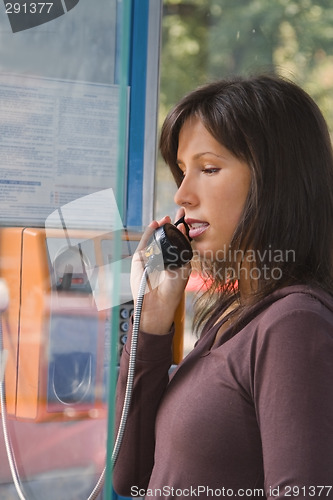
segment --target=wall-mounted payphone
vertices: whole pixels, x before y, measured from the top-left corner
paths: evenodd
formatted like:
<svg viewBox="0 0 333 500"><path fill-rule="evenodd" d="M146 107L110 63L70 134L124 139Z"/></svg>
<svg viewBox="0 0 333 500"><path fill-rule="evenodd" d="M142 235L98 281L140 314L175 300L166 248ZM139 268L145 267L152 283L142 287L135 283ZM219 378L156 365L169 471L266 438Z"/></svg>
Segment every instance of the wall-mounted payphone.
<svg viewBox="0 0 333 500"><path fill-rule="evenodd" d="M97 274L99 294L106 293L105 283L108 277L101 275L107 260L112 259L112 233L83 234L79 231L71 232L71 246L58 230L46 232L43 228L2 228L0 232L1 260L1 274L8 284L10 296L10 305L3 319L4 348L9 352L6 370L6 397L8 414L17 418L38 421L57 419L105 416L105 392L106 372L108 367L107 348L112 308L97 308L88 274L89 269L100 270ZM123 304L119 309L119 349L127 329L132 307L128 287L120 299ZM124 263L131 254L140 236L136 235L131 237L123 238L123 251ZM126 281L128 269L124 269L122 281Z"/></svg>
<svg viewBox="0 0 333 500"><path fill-rule="evenodd" d="M119 313L118 352L114 354L118 357L125 341L131 315L133 311L129 283L130 261L140 238L140 233L122 232L121 280L119 308L110 308L110 276L107 272L108 266L112 261L113 243L113 233L73 230L69 230L65 239L63 231L56 229L19 227L0 229L0 273L9 286L10 305L2 320L4 348L9 353L5 372L7 411L10 417L38 422L56 420L106 417L106 390L108 375L112 313ZM182 356L182 337L183 307L179 307L176 319L177 330L174 345L174 362L178 363Z"/></svg>

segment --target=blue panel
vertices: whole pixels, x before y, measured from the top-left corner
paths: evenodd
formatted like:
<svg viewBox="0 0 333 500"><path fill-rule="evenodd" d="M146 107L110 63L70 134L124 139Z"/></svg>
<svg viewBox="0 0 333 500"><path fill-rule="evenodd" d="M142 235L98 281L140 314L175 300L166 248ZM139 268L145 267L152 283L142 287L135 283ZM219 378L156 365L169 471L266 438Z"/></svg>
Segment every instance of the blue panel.
<svg viewBox="0 0 333 500"><path fill-rule="evenodd" d="M149 0L133 0L133 19L129 85L130 85L129 141L128 154L128 177L127 200L127 226L142 226L142 197L143 175L144 147L145 123L146 89L147 44L148 34Z"/></svg>

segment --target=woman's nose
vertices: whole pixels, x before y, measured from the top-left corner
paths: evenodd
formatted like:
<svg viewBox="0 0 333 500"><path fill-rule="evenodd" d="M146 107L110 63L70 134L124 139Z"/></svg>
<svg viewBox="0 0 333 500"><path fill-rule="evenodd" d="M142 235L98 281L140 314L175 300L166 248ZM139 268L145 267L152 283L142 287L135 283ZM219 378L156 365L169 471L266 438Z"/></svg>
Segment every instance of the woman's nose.
<svg viewBox="0 0 333 500"><path fill-rule="evenodd" d="M198 202L198 194L193 182L188 174L183 180L174 196L174 200L177 205L181 206L196 205Z"/></svg>

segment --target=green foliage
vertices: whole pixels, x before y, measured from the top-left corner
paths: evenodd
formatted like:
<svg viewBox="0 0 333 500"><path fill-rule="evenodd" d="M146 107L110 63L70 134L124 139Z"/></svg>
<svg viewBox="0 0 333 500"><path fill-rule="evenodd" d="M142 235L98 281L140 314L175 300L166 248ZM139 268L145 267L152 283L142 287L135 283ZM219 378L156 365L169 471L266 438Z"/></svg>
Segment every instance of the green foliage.
<svg viewBox="0 0 333 500"><path fill-rule="evenodd" d="M262 71L274 71L284 75L300 84L313 96L320 106L333 131L333 2L328 0L164 0L161 71L161 120L176 101L188 91L210 80L237 74L246 74Z"/></svg>

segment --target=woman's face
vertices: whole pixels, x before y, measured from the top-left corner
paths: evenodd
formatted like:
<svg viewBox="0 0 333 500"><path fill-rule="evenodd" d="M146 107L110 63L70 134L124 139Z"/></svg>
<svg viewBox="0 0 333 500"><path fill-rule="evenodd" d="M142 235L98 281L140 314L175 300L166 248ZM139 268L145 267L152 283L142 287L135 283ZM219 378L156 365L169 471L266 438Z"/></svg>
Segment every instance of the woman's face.
<svg viewBox="0 0 333 500"><path fill-rule="evenodd" d="M184 175L183 180L175 196L175 202L185 209L185 220L190 228L190 236L193 240L193 246L200 255L209 259L216 258L218 252L227 251L236 227L239 221L250 186L251 177L249 165L238 159L212 136L198 118L193 117L186 121L180 131L177 162Z"/></svg>

